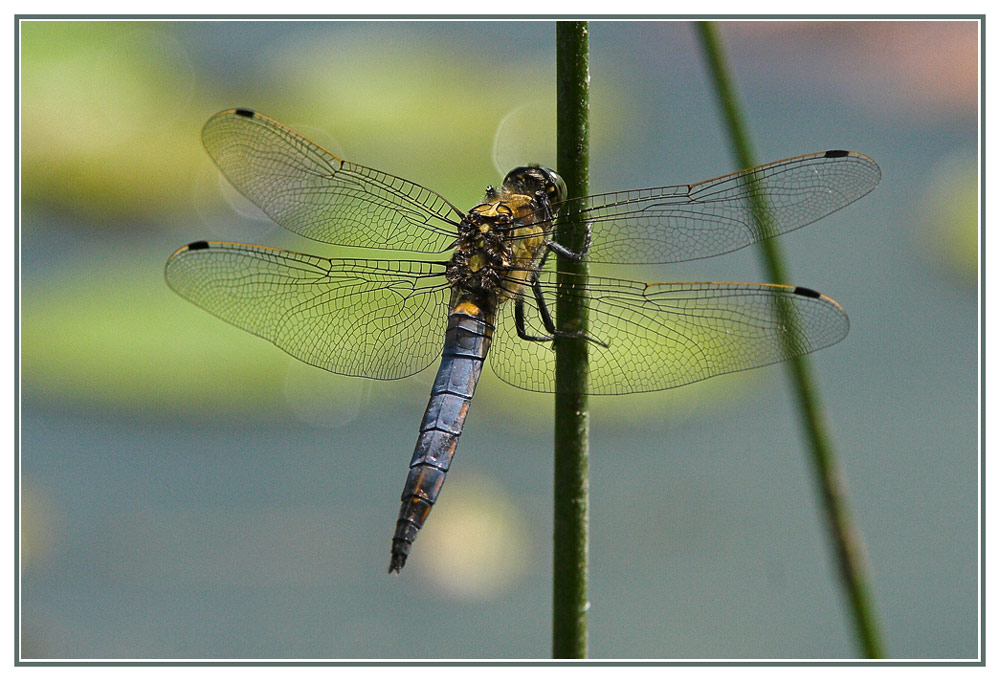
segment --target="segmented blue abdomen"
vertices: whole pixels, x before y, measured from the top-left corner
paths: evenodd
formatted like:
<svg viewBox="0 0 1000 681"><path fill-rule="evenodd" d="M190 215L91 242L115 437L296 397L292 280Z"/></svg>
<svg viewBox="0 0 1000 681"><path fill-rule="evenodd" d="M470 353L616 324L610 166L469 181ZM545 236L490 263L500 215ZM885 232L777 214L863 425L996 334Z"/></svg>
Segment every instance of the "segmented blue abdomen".
<svg viewBox="0 0 1000 681"><path fill-rule="evenodd" d="M449 316L442 359L420 429L402 496L402 502L392 543L392 556L389 571L399 572L405 563L410 547L436 500L452 461L474 391L478 382L494 331L491 316L476 306L467 303L457 306Z"/></svg>

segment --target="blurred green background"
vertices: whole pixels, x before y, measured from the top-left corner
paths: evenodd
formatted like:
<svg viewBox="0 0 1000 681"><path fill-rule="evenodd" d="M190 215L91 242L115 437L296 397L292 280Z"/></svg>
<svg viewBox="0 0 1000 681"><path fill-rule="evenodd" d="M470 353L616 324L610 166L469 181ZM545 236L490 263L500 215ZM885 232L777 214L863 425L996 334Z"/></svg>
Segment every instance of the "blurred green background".
<svg viewBox="0 0 1000 681"><path fill-rule="evenodd" d="M471 206L511 165L554 161L554 25L548 22L21 22L22 657L29 658L543 658L549 655L550 580L551 398L513 390L485 371L448 484L401 577L385 575L398 500L433 371L394 384L340 378L295 362L273 346L219 321L171 293L162 279L163 264L174 249L198 238L245 241L333 256L337 249L286 234L225 187L199 142L200 127L216 111L238 105L263 111L347 158L430 186L461 207ZM977 25L973 22L747 23L722 26L761 162L834 147L864 151L883 167L882 186L853 206L782 239L794 282L835 297L852 317L848 339L813 358L866 550L889 654L904 658L972 658L978 653L977 508ZM595 658L836 658L856 655L781 367L770 367L653 395L593 399L590 641ZM698 181L734 170L690 23L622 21L591 23L593 192ZM756 255L748 251L681 266L631 269L626 276L647 280L759 280Z"/></svg>

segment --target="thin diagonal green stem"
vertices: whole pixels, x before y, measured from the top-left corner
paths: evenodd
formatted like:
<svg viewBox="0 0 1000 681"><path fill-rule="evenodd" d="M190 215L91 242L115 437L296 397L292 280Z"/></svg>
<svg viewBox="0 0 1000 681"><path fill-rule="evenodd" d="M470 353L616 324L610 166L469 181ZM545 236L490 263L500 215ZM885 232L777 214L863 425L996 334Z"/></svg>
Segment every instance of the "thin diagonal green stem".
<svg viewBox="0 0 1000 681"><path fill-rule="evenodd" d="M865 657L874 658L885 657L863 558L862 540L850 517L843 475L837 462L809 364L805 357L796 357L786 363L792 389L796 397L802 429L807 442L815 478L825 516L829 539L833 548L859 645ZM715 26L709 22L699 22L698 33L739 168L748 168L755 165L752 150ZM778 243L773 239L764 239L759 249L768 278L774 283L786 283L785 268ZM760 224L767 228L766 207L760 202L755 202L754 209ZM789 313L788 322L790 328L794 328L795 320ZM752 191L758 197L759 191Z"/></svg>
<svg viewBox="0 0 1000 681"><path fill-rule="evenodd" d="M560 337L555 340L556 371L554 468L553 587L553 634L552 654L554 658L585 658L587 654L587 578L589 478L589 418L587 410L587 341L581 338ZM570 198L588 195L589 116L589 65L588 26L586 22L556 22L557 133L557 169L566 182ZM558 276L559 294L556 301L556 325L560 330L587 331L586 299L581 295L563 295L565 290L581 286L588 269L585 262L574 262L559 256L559 270L571 276ZM584 245L585 225L559 222L558 242L574 251L580 251Z"/></svg>

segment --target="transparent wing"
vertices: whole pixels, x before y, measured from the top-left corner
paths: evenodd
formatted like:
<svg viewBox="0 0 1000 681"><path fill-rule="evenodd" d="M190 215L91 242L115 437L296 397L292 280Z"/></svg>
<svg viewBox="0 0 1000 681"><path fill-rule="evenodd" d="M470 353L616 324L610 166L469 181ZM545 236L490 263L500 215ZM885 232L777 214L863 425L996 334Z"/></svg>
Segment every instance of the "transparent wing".
<svg viewBox="0 0 1000 681"><path fill-rule="evenodd" d="M204 126L202 138L207 151L232 185L283 227L311 239L332 244L424 253L438 253L450 247L456 235L456 226L463 214L440 195L404 179L340 159L281 124L261 114L243 109L232 109L215 114Z"/></svg>
<svg viewBox="0 0 1000 681"><path fill-rule="evenodd" d="M354 259L326 259L293 252L250 245L201 241L175 251L166 264L166 281L177 293L224 320L268 340L300 360L335 373L381 379L399 379L413 374L430 365L442 350L448 310L449 290L443 276L444 266L432 263Z"/></svg>
<svg viewBox="0 0 1000 681"><path fill-rule="evenodd" d="M741 283L648 283L591 276L588 290L589 334L607 347L588 341L590 381L589 394L626 394L672 388L719 375L759 367L802 355L838 342L847 335L850 321L837 302L808 289L776 285ZM503 381L518 387L539 392L555 392L553 343L526 341L518 337L514 321L514 302L502 306L490 355L492 368ZM530 290L525 293L525 313L528 335L547 336ZM554 307L554 274L542 284L548 305ZM793 334L783 320L781 309L797 318L797 330Z"/></svg>
<svg viewBox="0 0 1000 681"><path fill-rule="evenodd" d="M855 152L826 151L770 163L695 184L632 190L593 195L587 198L587 207L562 218L577 218L591 223L593 232L589 258L592 262L632 264L677 262L713 256L739 249L768 237L782 234L809 224L857 200L874 189L882 177L878 165L868 157ZM763 225L754 217L755 203L769 212L769 222Z"/></svg>

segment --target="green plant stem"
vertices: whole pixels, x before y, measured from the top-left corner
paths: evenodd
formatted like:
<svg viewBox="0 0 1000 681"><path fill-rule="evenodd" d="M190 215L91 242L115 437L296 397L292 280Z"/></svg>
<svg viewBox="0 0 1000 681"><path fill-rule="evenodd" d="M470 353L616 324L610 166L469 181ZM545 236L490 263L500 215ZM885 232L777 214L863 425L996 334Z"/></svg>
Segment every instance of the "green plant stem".
<svg viewBox="0 0 1000 681"><path fill-rule="evenodd" d="M835 553L859 645L866 658L882 658L884 653L863 558L863 544L850 516L843 475L837 463L811 372L810 365L805 357L795 357L786 364L799 411L800 421L811 455L812 467L825 515L829 538ZM724 117L738 167L747 168L756 165L726 64L723 50L714 25L709 22L698 22L698 33L713 80L719 105ZM774 283L786 283L785 268L778 244L773 238L761 241L759 250L769 280ZM755 203L755 211L766 212Z"/></svg>
<svg viewBox="0 0 1000 681"><path fill-rule="evenodd" d="M588 460L589 420L587 409L587 340L561 337L555 340L556 372L554 466L553 587L553 634L552 653L554 658L585 658L587 654L587 588L589 464ZM589 175L589 65L588 26L586 22L556 22L557 100L557 169L566 182L570 198L588 195ZM583 295L563 295L568 287L579 287L588 270L585 262L575 263L559 256L559 269L576 277L558 276L559 294L556 301L556 326L563 330L586 330L586 307ZM585 225L559 223L557 240L569 249L579 251L584 245Z"/></svg>

